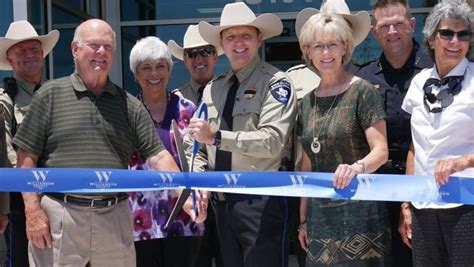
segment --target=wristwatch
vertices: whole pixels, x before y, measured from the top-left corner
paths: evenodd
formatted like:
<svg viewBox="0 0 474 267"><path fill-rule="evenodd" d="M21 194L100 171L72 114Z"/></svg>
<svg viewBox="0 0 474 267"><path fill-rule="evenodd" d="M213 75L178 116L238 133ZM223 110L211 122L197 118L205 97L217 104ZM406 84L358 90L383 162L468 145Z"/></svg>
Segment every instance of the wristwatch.
<svg viewBox="0 0 474 267"><path fill-rule="evenodd" d="M215 146L218 148L220 147L221 143L221 132L222 131L218 130L215 135L214 141L213 144Z"/></svg>

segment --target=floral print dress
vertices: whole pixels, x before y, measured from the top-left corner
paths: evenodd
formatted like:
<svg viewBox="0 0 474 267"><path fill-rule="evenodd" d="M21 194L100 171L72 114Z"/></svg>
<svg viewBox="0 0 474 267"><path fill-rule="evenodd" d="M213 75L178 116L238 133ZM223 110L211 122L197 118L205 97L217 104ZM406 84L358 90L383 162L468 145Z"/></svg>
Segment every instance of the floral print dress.
<svg viewBox="0 0 474 267"><path fill-rule="evenodd" d="M158 190L160 191L136 192L130 193L129 204L132 213L134 238L135 241L163 238L170 236L203 236L204 225L193 222L187 214L182 210L168 230L163 228L178 198L175 192L171 190ZM163 144L174 158L175 162L179 165L179 158L176 149L173 132L171 129L171 123L172 119L176 120L181 136L185 135L186 130L196 108L196 106L190 101L173 93L170 93L165 115L161 123L155 123L156 130ZM129 164L129 170L147 170L151 169L145 159L141 155L137 149L133 154ZM142 100L140 95L137 97Z"/></svg>

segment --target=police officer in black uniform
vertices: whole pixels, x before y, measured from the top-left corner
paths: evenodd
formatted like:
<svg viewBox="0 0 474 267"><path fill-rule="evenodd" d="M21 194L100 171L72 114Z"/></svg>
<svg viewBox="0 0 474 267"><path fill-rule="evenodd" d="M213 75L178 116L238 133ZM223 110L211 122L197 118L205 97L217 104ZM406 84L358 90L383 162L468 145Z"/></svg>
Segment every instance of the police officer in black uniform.
<svg viewBox="0 0 474 267"><path fill-rule="evenodd" d="M383 100L386 114L388 146L389 150L389 161L377 171L380 173L405 174L408 168L408 174L414 166L406 166L406 160L411 142L410 115L401 109L401 105L413 77L424 68L432 67L433 63L429 57L425 55L417 42L413 39L412 35L415 28L415 18L411 15L409 7L405 0L379 0L373 7L373 24L371 30L383 51L379 59L369 62L362 66L357 75L373 83ZM387 202L392 228L392 244L393 266L412 266L410 248L404 245L398 232L398 228L401 202Z"/></svg>

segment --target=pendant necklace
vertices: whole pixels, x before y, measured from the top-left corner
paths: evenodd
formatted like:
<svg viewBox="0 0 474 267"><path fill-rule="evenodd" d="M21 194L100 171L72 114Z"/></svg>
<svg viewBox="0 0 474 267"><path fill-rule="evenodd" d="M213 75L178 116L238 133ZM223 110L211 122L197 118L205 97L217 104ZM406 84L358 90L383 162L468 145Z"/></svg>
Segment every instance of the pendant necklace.
<svg viewBox="0 0 474 267"><path fill-rule="evenodd" d="M313 121L314 127L313 125L312 132L313 140L311 144L311 151L316 154L320 153L321 147L321 143L320 145L319 139L322 129L323 129L327 122L329 117L329 113L333 106L336 101L336 100L341 92L340 92L334 96L333 100L329 108L325 113L324 116L324 120L320 128L319 129L317 136L314 135L314 131L316 124L316 114L317 102L316 104L317 98L317 90L315 90L315 100L313 112Z"/></svg>
<svg viewBox="0 0 474 267"><path fill-rule="evenodd" d="M149 107L148 107L146 102L142 94L140 94L140 98L144 106L150 115L153 122L155 126L155 127L162 128L162 126L164 118L161 120L156 119L156 118ZM167 93L168 100L169 102L170 97L169 93Z"/></svg>

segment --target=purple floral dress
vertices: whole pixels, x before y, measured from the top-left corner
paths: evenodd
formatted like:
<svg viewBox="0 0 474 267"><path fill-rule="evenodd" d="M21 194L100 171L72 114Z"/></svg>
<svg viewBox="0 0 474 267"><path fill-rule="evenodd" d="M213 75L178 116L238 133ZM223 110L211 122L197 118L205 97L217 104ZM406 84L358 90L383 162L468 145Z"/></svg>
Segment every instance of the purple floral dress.
<svg viewBox="0 0 474 267"><path fill-rule="evenodd" d="M177 196L173 190L159 190L161 191L138 192L130 193L129 204L132 213L134 237L134 241L162 238L169 236L203 236L204 225L193 222L187 214L183 211L179 214L173 224L165 231L163 227L167 220L177 200ZM163 144L174 158L175 162L179 165L179 158L175 146L175 142L173 132L170 128L172 119L175 119L180 130L180 135L183 136L195 110L196 106L190 101L171 92L163 122L154 124ZM137 149L133 154L129 164L129 169L134 170L146 170L151 169L146 161L140 154ZM137 98L141 100L141 94Z"/></svg>

